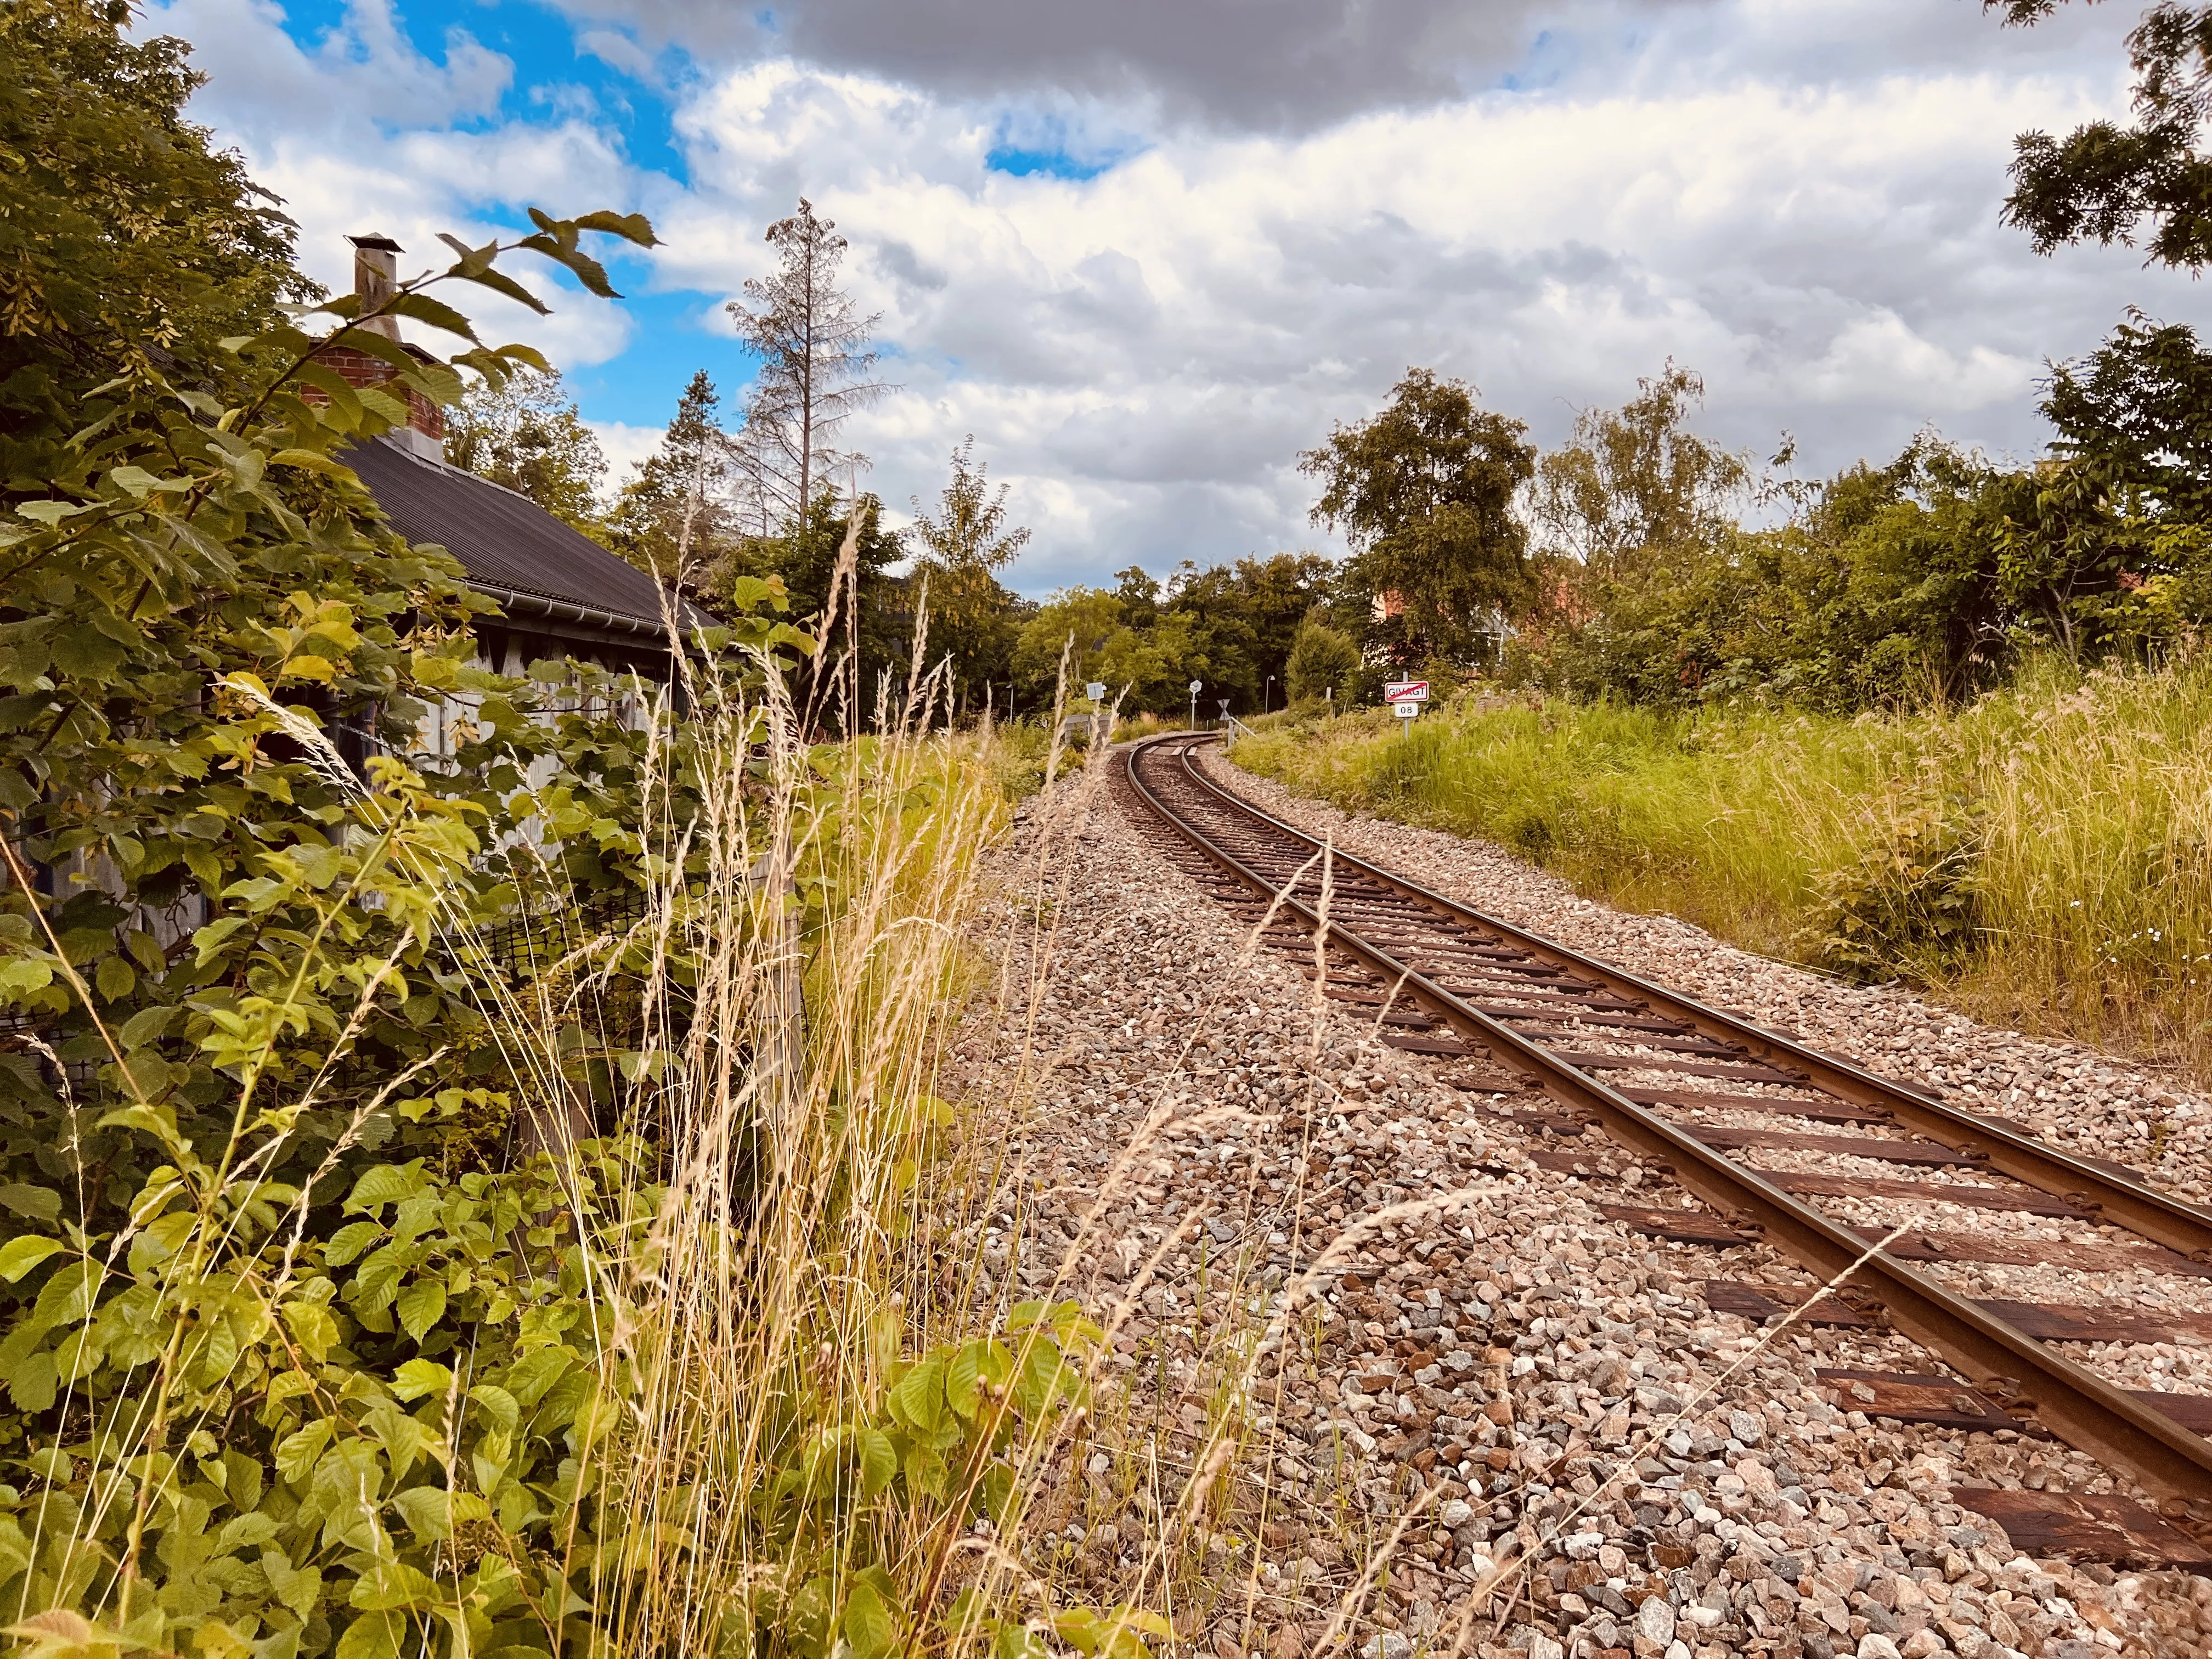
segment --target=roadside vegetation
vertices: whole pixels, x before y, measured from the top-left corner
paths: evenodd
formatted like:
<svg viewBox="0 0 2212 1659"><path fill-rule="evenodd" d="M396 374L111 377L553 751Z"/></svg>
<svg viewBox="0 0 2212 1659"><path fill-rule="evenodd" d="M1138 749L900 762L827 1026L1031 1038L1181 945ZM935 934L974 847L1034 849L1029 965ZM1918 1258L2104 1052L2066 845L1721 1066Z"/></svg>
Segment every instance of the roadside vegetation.
<svg viewBox="0 0 2212 1659"><path fill-rule="evenodd" d="M2193 655L2151 670L2117 665L2081 672L2059 658L2037 659L2006 686L1966 704L1851 716L1741 703L1696 711L1505 693L1472 696L1405 725L1375 710L1346 718L1278 716L1233 750L1238 763L1345 807L1493 841L1565 876L1581 890L1629 908L1678 915L1750 949L1865 980L1908 979L1990 1021L2177 1059L2212 1077L2212 663Z"/></svg>
<svg viewBox="0 0 2212 1659"><path fill-rule="evenodd" d="M1026 1031L1040 988L976 950L984 921L1050 939L1049 896L1003 905L981 861L1013 809L1060 770L1066 687L1100 678L1135 730L1182 715L1192 678L1250 712L1300 700L1255 757L1342 798L1445 820L1857 972L1908 971L2185 1048L2203 1030L2185 963L2210 949L2197 621L2197 449L2152 434L2134 475L1996 469L1942 452L1799 493L1785 530L1755 533L1712 510L1751 474L1687 435L1679 371L1551 457L1458 384L1414 370L1389 411L1305 456L1352 560L1285 552L1019 601L1000 579L1025 537L968 443L910 532L886 532L841 428L878 392L866 318L837 287L844 242L807 202L767 229L778 264L731 312L764 368L729 430L706 377L694 379L659 452L610 495L588 430L538 352L478 339L464 295L487 291L541 310L518 265L603 295L653 227L629 213L533 214L527 235L471 247L367 313L299 273L288 219L183 113L196 82L177 42L131 38L127 8L0 0L0 1634L37 1659L610 1655L1144 1654L1176 1596L1225 1603L1232 1497L1267 1284L1189 1349L1209 1391L1176 1410L1189 1478L1166 1480L1160 1413L1100 1383L1101 1311L1024 1291L1018 1201L999 1185L1022 1101L951 1089L956 1020ZM490 609L445 551L399 537L345 462L407 416L403 393L455 410L453 459L521 492L705 605L666 690L554 660L509 678L474 665L470 628ZM2204 405L2194 337L2142 325L2073 381L2086 415ZM1776 602L1825 567L1869 630L1833 672L1758 654L1778 614L1729 609L1760 558ZM1316 720L1409 666L1573 696L1384 734L1368 716ZM1600 546L1531 539L1527 490L1565 506L1689 502ZM1033 1524L1044 1510L1116 1546L1114 1571L1073 1570ZM336 342L390 363L392 380L364 389L318 360ZM434 702L456 716L447 759L419 764L418 725ZM362 328L389 316L441 351ZM1839 640L1831 612L1790 637Z"/></svg>
<svg viewBox="0 0 2212 1659"><path fill-rule="evenodd" d="M2212 904L2205 630L2212 623L2212 353L2192 329L2128 312L2095 351L2049 367L2036 398L2052 439L2034 460L1996 459L1923 430L1892 459L1803 478L1786 434L1768 459L1717 445L1694 430L1704 384L1671 362L1619 408L1580 410L1565 442L1541 453L1460 385L1410 369L1384 407L1300 458L1322 486L1313 518L1344 529L1352 553L1299 630L1287 663L1292 707L1236 748L1241 763L1342 805L1498 841L1620 905L1677 913L1751 948L1866 980L1907 979L1991 1019L2174 1058L2212 1078ZM2172 112L2206 85L2208 38L2174 8L2154 8L2130 39L2139 123L2021 137L2006 214L2047 253L2081 241L2143 245L2165 263L2200 269L2209 244L2201 200L2169 187L2176 168L2202 167L2195 131ZM1412 727L1345 706L1373 702L1384 677L1428 679L1438 704ZM2007 6L2007 21L2031 26L2050 6Z"/></svg>
<svg viewBox="0 0 2212 1659"><path fill-rule="evenodd" d="M1621 905L1677 913L1751 948L1856 977L1930 986L1989 1018L2212 1066L2207 997L2207 665L2199 635L2212 615L2212 459L2196 423L2212 387L2212 357L2189 329L2130 319L2088 359L2053 368L2040 404L2058 439L2034 464L2004 465L1923 434L1887 466L1856 465L1815 482L1718 447L1694 432L1698 378L1672 365L1621 409L1584 410L1567 443L1534 459L1515 521L1494 535L1520 550L1492 588L1493 635L1424 624L1410 603L1364 632L1340 611L1308 618L1290 657L1294 705L1236 751L1243 763L1335 801L1500 842ZM1393 405L1332 448L1382 473L1346 493L1401 501L1394 471L1435 472L1419 443L1433 386L1409 380ZM1430 679L1440 706L1407 730L1374 713L1329 719L1383 672ZM1375 533L1420 545L1419 514ZM1411 434L1378 450L1376 431Z"/></svg>
<svg viewBox="0 0 2212 1659"><path fill-rule="evenodd" d="M992 978L969 942L987 896L979 856L1057 761L1035 729L949 728L943 678L922 674L864 738L815 740L850 719L865 635L850 603L796 620L780 579L734 574L666 689L550 660L513 679L473 666L469 623L489 610L444 550L400 538L346 465L347 448L404 421L403 392L443 404L543 371L530 348L482 346L464 310L471 291L522 296L516 264L548 260L592 292L611 292L602 256L655 239L635 215L537 216L526 238L473 248L376 307L319 296L293 267L289 226L180 113L194 83L176 42L126 39L124 9L19 0L0 8L8 326L0 343L0 1635L38 1657L599 1654L874 1655L1062 1648L1132 1656L1164 1627L1149 1611L1041 1601L1021 1559L1022 1515L1083 1421L1097 1329L1071 1302L1023 1298L974 1241L1002 1122L940 1092L951 1022L1029 993ZM391 362L392 381L359 388L317 360L334 339ZM433 699L455 716L450 760L424 764L415 731ZM447 351L408 350L361 325L397 316ZM849 514L837 555L849 572L864 525Z"/></svg>

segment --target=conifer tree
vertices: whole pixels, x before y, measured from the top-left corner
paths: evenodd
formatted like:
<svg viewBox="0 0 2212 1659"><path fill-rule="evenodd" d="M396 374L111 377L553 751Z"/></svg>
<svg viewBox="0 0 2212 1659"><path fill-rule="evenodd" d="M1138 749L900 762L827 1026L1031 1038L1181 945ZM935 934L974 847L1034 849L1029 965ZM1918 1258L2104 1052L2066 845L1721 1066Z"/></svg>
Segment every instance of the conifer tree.
<svg viewBox="0 0 2212 1659"><path fill-rule="evenodd" d="M636 466L633 478L624 485L609 523L612 545L629 561L711 607L735 574L738 550L738 525L728 498L731 473L727 437L716 417L720 399L709 374L702 369L693 374L657 452Z"/></svg>
<svg viewBox="0 0 2212 1659"><path fill-rule="evenodd" d="M821 485L842 472L856 472L868 464L866 456L834 447L840 430L849 417L892 388L873 378L878 358L868 344L880 314L863 314L837 282L848 241L802 198L797 213L770 226L765 236L780 259L773 275L744 283L745 298L726 307L742 341L761 358L761 368L747 402L745 422L730 451L739 493L757 534L795 533Z"/></svg>

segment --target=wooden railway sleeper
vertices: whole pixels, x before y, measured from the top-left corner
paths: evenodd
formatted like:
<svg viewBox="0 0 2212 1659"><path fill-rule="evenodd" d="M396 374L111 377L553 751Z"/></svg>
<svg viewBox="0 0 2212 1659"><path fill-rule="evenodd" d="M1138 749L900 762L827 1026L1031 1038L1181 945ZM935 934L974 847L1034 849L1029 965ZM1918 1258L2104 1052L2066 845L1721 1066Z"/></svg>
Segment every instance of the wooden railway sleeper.
<svg viewBox="0 0 2212 1659"><path fill-rule="evenodd" d="M1343 853L1332 850L1331 858L1362 877L1382 883L1443 913L1489 929L1535 954L1595 979L1616 995L1664 1006L1711 1036L1734 1038L1802 1069L1814 1085L1856 1104L1878 1104L1893 1112L1902 1126L1950 1146L1969 1138L1989 1155L1990 1168L2053 1195L2068 1198L2085 1188L2100 1199L2104 1218L2187 1256L2212 1247L2212 1212L2185 1203L1971 1112L1947 1105L1921 1087L1869 1072L1850 1060L1826 1053L1556 944ZM1186 751L1183 775L1231 811L1240 811L1316 852L1322 843L1224 790L1190 765Z"/></svg>
<svg viewBox="0 0 2212 1659"><path fill-rule="evenodd" d="M1783 1249L1826 1279L1842 1279L1877 1297L1893 1326L1947 1358L1971 1380L2033 1377L2042 1426L2088 1455L2130 1469L2148 1489L2172 1504L2171 1513L2201 1528L2212 1515L2212 1443L1905 1263L1866 1243L1747 1167L1735 1163L1452 994L1372 943L1327 921L1302 901L1280 894L1280 906L1340 951L1412 992L1468 1041L1510 1066L1516 1061L1546 1079L1557 1096L1594 1114L1611 1136L1654 1165L1668 1164L1676 1180L1717 1213L1741 1211ZM1134 792L1201 854L1260 890L1278 892L1267 879L1171 811L1139 775L1137 758L1164 739L1152 739L1127 756L1127 775ZM1582 963L1589 971L1719 1021L1730 1034L1765 1034L1601 964ZM1838 1067L1856 1077L1895 1112L1899 1093L1870 1075ZM1801 1046L1771 1038L1801 1065L1820 1058ZM1310 845L1310 838L1247 805L1243 810ZM2115 1181L2099 1173L2094 1186L2107 1192ZM1452 902L1405 884L1443 906ZM2084 1167L2054 1153L2069 1170Z"/></svg>

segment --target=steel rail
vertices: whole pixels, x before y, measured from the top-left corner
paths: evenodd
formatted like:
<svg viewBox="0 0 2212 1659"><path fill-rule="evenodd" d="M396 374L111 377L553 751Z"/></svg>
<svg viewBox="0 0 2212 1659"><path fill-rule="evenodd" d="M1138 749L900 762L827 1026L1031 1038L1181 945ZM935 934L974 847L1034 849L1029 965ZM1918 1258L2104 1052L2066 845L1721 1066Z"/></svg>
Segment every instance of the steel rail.
<svg viewBox="0 0 2212 1659"><path fill-rule="evenodd" d="M1759 1058L1786 1060L1815 1086L1852 1103L1882 1107L1907 1127L2014 1179L2067 1200L2202 1263L2212 1263L2212 1212L2184 1202L1972 1112L1959 1108L1549 940L1333 848L1331 860L1409 897L1502 936L1522 947L1597 980L1618 995L1662 1006L1706 1034L1747 1045ZM1261 822L1316 852L1323 843L1224 788L1190 763L1196 744L1186 741L1183 775L1233 811Z"/></svg>
<svg viewBox="0 0 2212 1659"><path fill-rule="evenodd" d="M1844 1275L1875 1294L1898 1328L1948 1358L1977 1384L2094 1458L2130 1468L2175 1520L2212 1522L2212 1443L2143 1405L2129 1394L1841 1227L1750 1169L1734 1162L1462 999L1387 950L1295 898L1170 808L1141 776L1138 760L1161 745L1194 741L1178 733L1133 744L1123 759L1132 792L1199 853L1382 976L1459 1031L1541 1075L1556 1095L1590 1111L1616 1139L1658 1164L1692 1194L1724 1212L1747 1212L1771 1240L1827 1280ZM1320 843L1208 783L1206 787L1224 804L1318 848ZM1347 865L1469 915L1480 915L1377 871L1363 860L1346 859ZM1510 934L1542 951L1557 951L1513 928Z"/></svg>

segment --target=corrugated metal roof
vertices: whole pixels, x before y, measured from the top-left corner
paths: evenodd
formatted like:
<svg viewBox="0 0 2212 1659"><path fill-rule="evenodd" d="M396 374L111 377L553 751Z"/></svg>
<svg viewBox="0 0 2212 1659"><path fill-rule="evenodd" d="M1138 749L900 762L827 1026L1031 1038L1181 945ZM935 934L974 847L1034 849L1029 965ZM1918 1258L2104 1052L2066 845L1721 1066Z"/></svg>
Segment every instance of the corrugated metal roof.
<svg viewBox="0 0 2212 1659"><path fill-rule="evenodd" d="M502 600L511 592L621 619L645 631L665 635L661 590L652 578L517 493L468 473L411 455L381 439L353 446L341 457L362 479L396 529L413 542L442 544L459 561L473 581ZM679 619L688 628L714 620L690 604L679 603Z"/></svg>

